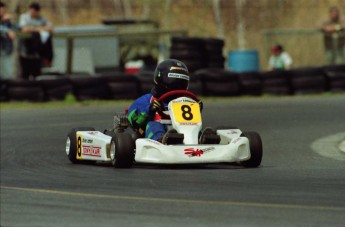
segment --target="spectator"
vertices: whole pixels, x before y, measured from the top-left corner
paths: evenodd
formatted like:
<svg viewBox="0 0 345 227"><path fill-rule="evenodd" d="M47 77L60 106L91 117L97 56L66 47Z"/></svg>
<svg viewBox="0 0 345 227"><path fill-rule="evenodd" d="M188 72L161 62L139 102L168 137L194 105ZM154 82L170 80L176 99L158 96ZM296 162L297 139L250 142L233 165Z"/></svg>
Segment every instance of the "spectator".
<svg viewBox="0 0 345 227"><path fill-rule="evenodd" d="M292 64L292 60L289 54L284 51L283 46L282 46L278 44L271 47L271 52L272 54L269 59L269 69L270 71L275 70L285 70L290 69Z"/></svg>
<svg viewBox="0 0 345 227"><path fill-rule="evenodd" d="M327 64L331 65L338 64L345 64L345 56L344 52L345 46L345 19L340 19L340 13L339 9L335 6L334 6L329 9L329 18L322 23L322 30L324 34L324 38L325 54Z"/></svg>
<svg viewBox="0 0 345 227"><path fill-rule="evenodd" d="M20 16L19 26L20 26L22 32L27 33L31 33L31 37L27 38L23 38L20 40L19 49L20 61L22 73L22 78L27 79L31 76L35 77L41 74L42 63L44 63L45 59L52 60L52 47L48 45L48 49L45 48L47 44L51 43L51 33L53 29L52 24L46 19L40 15L41 7L39 4L34 2L29 5L28 12Z"/></svg>
<svg viewBox="0 0 345 227"><path fill-rule="evenodd" d="M6 5L2 2L0 2L0 77L3 78L9 79L10 78L14 78L13 69L12 55L13 49L13 40L15 40L16 36L13 30L11 29L13 29L11 21L11 15L6 12Z"/></svg>

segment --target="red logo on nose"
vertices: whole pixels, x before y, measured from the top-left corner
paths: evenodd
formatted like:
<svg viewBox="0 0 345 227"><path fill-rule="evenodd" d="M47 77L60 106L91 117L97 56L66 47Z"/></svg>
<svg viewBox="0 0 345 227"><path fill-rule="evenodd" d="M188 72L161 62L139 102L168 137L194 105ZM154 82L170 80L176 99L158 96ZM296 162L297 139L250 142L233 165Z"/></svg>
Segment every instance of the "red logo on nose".
<svg viewBox="0 0 345 227"><path fill-rule="evenodd" d="M184 153L189 156L192 157L192 156L196 156L200 157L204 152L203 150L191 148L188 148L184 150Z"/></svg>

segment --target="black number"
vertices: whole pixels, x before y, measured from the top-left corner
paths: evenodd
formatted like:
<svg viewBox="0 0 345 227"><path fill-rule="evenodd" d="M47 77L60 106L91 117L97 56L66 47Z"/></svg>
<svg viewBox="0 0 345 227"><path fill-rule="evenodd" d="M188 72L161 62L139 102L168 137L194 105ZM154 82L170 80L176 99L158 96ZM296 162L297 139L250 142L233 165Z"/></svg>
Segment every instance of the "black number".
<svg viewBox="0 0 345 227"><path fill-rule="evenodd" d="M82 137L78 136L77 143L77 153L78 157L81 157L81 138Z"/></svg>
<svg viewBox="0 0 345 227"><path fill-rule="evenodd" d="M191 112L191 107L187 105L182 105L181 108L182 112L182 116L185 120L189 121L193 119L193 114Z"/></svg>

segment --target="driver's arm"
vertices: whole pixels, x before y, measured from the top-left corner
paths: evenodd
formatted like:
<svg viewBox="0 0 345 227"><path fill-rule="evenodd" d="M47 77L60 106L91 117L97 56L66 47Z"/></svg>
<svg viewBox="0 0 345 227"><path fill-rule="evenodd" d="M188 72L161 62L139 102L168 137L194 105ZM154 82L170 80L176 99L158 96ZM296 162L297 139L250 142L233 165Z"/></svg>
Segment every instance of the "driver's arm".
<svg viewBox="0 0 345 227"><path fill-rule="evenodd" d="M128 111L128 115L127 117L130 123L133 127L137 129L146 125L147 123L151 118L149 111L150 101L150 97L146 95L145 95L134 101L134 103L129 107Z"/></svg>

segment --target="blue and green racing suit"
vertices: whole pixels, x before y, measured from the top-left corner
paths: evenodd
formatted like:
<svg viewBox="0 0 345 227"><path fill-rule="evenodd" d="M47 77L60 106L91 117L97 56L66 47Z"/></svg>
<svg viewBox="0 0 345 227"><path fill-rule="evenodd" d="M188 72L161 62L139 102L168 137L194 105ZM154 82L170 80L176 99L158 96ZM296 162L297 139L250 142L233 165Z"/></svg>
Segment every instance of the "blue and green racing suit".
<svg viewBox="0 0 345 227"><path fill-rule="evenodd" d="M156 99L151 93L144 95L140 97L132 103L128 110L128 115L127 117L131 125L134 129L138 130L139 134L145 135L145 137L151 139L156 140L163 136L167 130L166 126L156 121L161 117L156 113L150 113L149 109L150 109L150 102ZM166 106L166 104L163 105Z"/></svg>

